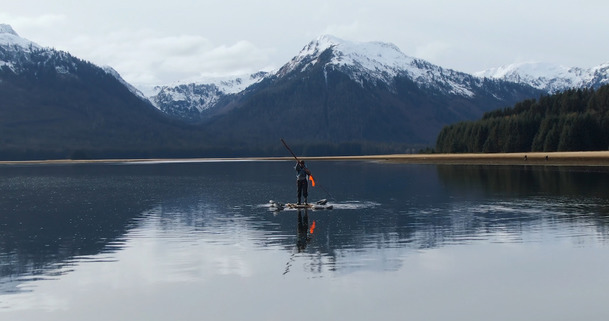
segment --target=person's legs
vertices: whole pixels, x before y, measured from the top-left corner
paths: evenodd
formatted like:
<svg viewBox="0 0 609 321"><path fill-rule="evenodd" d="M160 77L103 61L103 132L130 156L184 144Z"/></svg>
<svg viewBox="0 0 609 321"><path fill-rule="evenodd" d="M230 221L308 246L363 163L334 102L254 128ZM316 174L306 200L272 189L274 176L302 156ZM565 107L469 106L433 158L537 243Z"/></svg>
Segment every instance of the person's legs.
<svg viewBox="0 0 609 321"><path fill-rule="evenodd" d="M303 190L302 185L300 180L297 180L297 197L298 201L297 204L300 204L301 202L301 197Z"/></svg>

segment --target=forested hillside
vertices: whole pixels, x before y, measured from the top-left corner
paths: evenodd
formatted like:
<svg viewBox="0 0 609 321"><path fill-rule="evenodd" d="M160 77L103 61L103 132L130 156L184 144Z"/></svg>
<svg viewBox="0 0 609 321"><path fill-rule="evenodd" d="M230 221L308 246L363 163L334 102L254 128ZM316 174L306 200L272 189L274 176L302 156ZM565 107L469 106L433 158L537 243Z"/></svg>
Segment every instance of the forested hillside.
<svg viewBox="0 0 609 321"><path fill-rule="evenodd" d="M607 150L609 146L609 85L604 85L597 90L589 89L575 89L547 96L543 96L538 100L533 99L520 102L510 108L485 113L481 120L461 122L444 127L438 136L436 144L436 152L447 153L538 152Z"/></svg>
<svg viewBox="0 0 609 321"><path fill-rule="evenodd" d="M15 51L0 47L0 61L11 62L0 66L0 160L66 158L87 158L173 156L197 156L208 149L208 140L201 129L171 121L148 103L138 98L114 77L95 65L59 51L49 50Z"/></svg>

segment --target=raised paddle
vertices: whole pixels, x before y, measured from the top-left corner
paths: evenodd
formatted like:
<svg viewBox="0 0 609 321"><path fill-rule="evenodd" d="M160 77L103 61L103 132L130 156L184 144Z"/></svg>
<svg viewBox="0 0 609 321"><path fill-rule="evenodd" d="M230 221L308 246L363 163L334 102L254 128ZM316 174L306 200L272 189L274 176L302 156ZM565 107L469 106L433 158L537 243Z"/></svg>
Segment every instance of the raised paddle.
<svg viewBox="0 0 609 321"><path fill-rule="evenodd" d="M286 148L292 155L296 160L296 161L300 163L300 161L298 158L287 144L283 138L281 138L281 141ZM310 171L307 167L306 171L311 181L311 185L314 186L315 186L315 182L313 177Z"/></svg>

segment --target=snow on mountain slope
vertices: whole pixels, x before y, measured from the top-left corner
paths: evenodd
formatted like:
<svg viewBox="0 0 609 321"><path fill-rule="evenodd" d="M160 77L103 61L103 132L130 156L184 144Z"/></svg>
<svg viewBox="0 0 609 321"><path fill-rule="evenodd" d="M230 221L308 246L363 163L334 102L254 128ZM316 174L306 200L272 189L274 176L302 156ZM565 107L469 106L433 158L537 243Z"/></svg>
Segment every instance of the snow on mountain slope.
<svg viewBox="0 0 609 321"><path fill-rule="evenodd" d="M102 69L108 74L114 77L115 78L125 86L131 92L143 100L148 101L148 99L142 92L132 85L123 79L122 77L116 70L109 66L103 66Z"/></svg>
<svg viewBox="0 0 609 321"><path fill-rule="evenodd" d="M321 55L331 50L330 62L324 61L324 72L334 69L343 72L361 85L368 83L376 84L383 83L391 90L398 76L409 78L421 87L430 88L451 94L466 97L474 96L475 89L482 86L482 80L471 75L439 67L424 60L407 56L394 44L379 42L351 42L328 35L323 35L305 46L300 53L278 70L270 73L263 72L234 78L212 78L187 81L169 85L141 88L157 108L166 113L183 118L196 118L197 114L214 108L222 97L240 92L267 77L283 77L293 72L302 73L321 61Z"/></svg>
<svg viewBox="0 0 609 321"><path fill-rule="evenodd" d="M599 65L589 69L589 71L592 75L592 79L589 83L589 86L596 88L602 85L609 84L609 63L606 63Z"/></svg>
<svg viewBox="0 0 609 321"><path fill-rule="evenodd" d="M264 78L269 73L263 72L258 72L258 73L242 75L238 76L216 77L211 77L201 78L197 80L188 82L190 83L203 84L213 85L217 87L220 92L227 94L233 94L238 93L244 90L248 87L258 82Z"/></svg>
<svg viewBox="0 0 609 321"><path fill-rule="evenodd" d="M609 64L604 64L588 69L573 67L569 68L561 65L546 63L525 62L498 67L475 73L475 76L506 80L513 82L527 84L539 89L552 93L573 88L590 87L596 88L601 85L609 83Z"/></svg>
<svg viewBox="0 0 609 321"><path fill-rule="evenodd" d="M315 63L321 54L328 49L332 48L334 54L330 63L339 66L354 66L359 68L362 72L361 77L365 71L368 76L385 80L389 80L405 70L416 60L405 55L393 44L378 42L360 43L350 42L328 35L323 35L303 48L299 54L295 57L278 72L284 74L299 68L302 72Z"/></svg>
<svg viewBox="0 0 609 321"><path fill-rule="evenodd" d="M159 109L170 114L190 114L195 111L202 112L215 106L219 99L226 95L235 94L243 91L248 87L262 80L268 74L265 72L259 72L249 75L230 77L202 78L195 80L182 82L170 85L156 86L147 90L149 100Z"/></svg>
<svg viewBox="0 0 609 321"><path fill-rule="evenodd" d="M0 47L7 51L5 53L2 58L0 55L0 67L5 66L9 68L14 71L16 70L15 64L16 62L9 58L17 55L21 52L30 53L35 50L42 49L39 45L33 42L26 39L20 37L13 29L10 25L4 24L0 24Z"/></svg>
<svg viewBox="0 0 609 321"><path fill-rule="evenodd" d="M361 84L365 81L370 81L374 83L381 81L389 85L393 83L395 76L407 76L418 84L424 87L434 87L448 89L448 93L466 96L473 96L472 92L468 85L464 85L464 80L472 77L470 75L439 67L424 60L411 57L406 55L394 44L379 42L353 42L344 40L328 35L323 35L303 48L300 53L278 71L277 75L282 76L294 71L304 71L308 68L320 62L320 56L330 48L332 52L332 57L325 67L332 66L346 71L353 80Z"/></svg>
<svg viewBox="0 0 609 321"><path fill-rule="evenodd" d="M68 53L49 48L45 48L29 40L19 36L10 25L4 24L0 24L0 47L6 50L3 55L0 55L0 66L8 66L14 72L19 73L22 65L31 59L36 55L44 56L47 61L51 60L55 66L55 70L60 74L68 74L75 71L77 67L72 59L74 58ZM148 100L139 90L125 81L116 70L108 66L101 67L105 72L114 77L119 81L133 93L144 100Z"/></svg>
<svg viewBox="0 0 609 321"><path fill-rule="evenodd" d="M10 25L4 24L0 24L0 46L10 49L11 48L16 47L20 50L31 51L31 49L41 49L41 46L29 40L20 37L13 29Z"/></svg>

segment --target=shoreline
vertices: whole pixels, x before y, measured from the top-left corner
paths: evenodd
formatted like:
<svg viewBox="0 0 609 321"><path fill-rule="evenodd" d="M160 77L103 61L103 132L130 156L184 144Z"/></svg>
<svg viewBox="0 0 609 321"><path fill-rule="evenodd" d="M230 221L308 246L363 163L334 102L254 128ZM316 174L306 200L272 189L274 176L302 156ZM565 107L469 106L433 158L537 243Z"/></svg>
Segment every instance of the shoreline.
<svg viewBox="0 0 609 321"><path fill-rule="evenodd" d="M372 161L396 163L417 164L476 165L521 165L574 166L609 166L609 151L595 151L589 152L511 153L459 154L399 154L352 156L332 156L302 157L303 160L316 161ZM191 158L169 159L112 159L78 160L63 159L55 160L7 161L0 161L0 165L20 165L67 164L114 164L177 163L212 162L247 161L288 161L294 159L290 157L243 157L241 158Z"/></svg>
<svg viewBox="0 0 609 321"><path fill-rule="evenodd" d="M472 165L526 165L549 166L609 166L609 151L594 151L592 152L555 152L543 153L539 152L529 153L486 153L458 154L405 154L383 155L375 155L360 157L340 157L334 158L344 160L355 159L359 159L397 163L420 164ZM307 159L316 160L315 156Z"/></svg>

